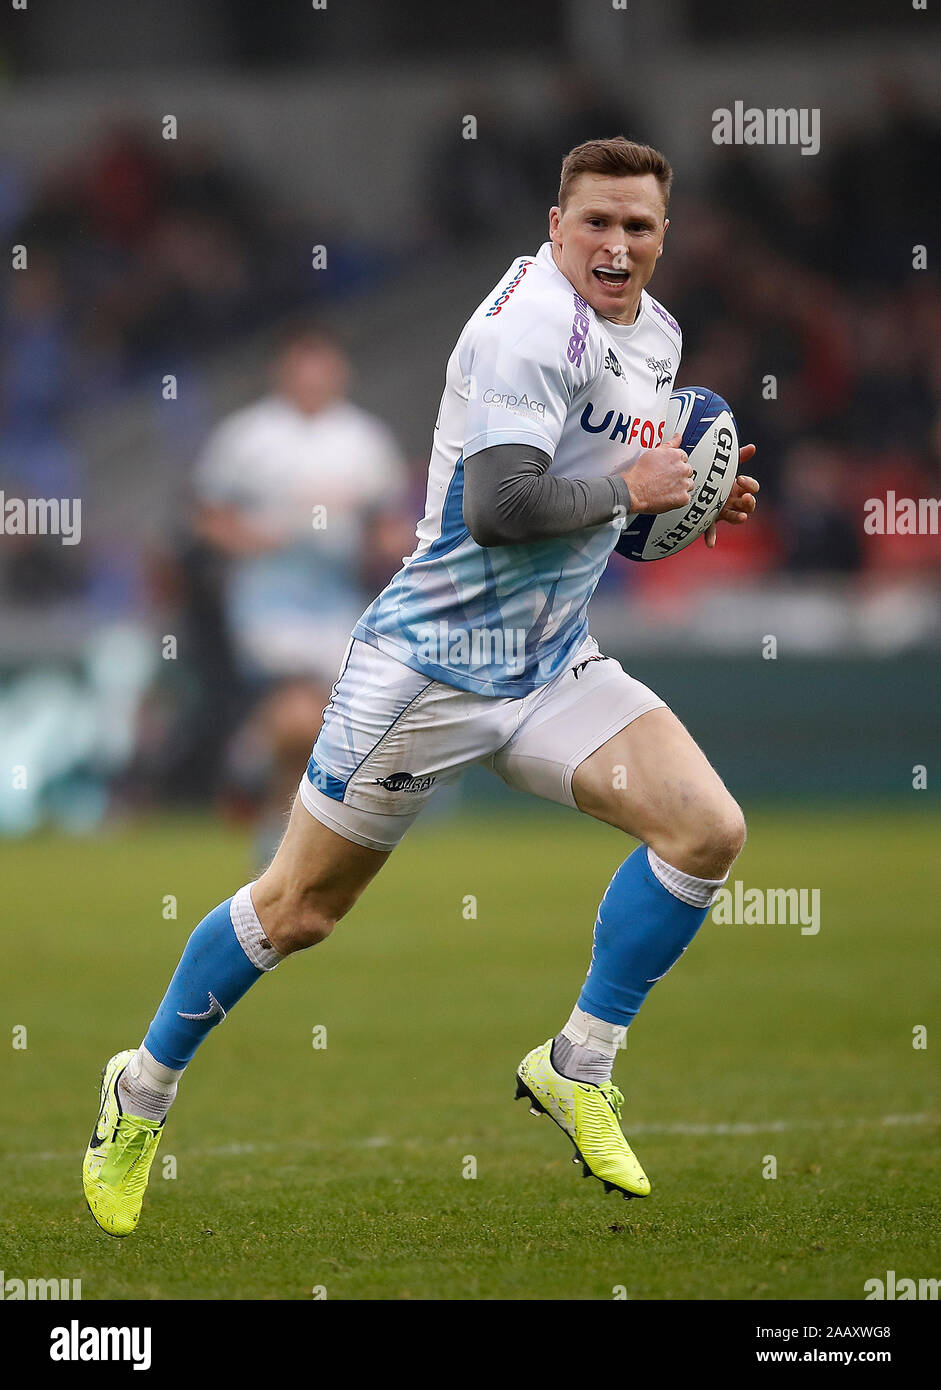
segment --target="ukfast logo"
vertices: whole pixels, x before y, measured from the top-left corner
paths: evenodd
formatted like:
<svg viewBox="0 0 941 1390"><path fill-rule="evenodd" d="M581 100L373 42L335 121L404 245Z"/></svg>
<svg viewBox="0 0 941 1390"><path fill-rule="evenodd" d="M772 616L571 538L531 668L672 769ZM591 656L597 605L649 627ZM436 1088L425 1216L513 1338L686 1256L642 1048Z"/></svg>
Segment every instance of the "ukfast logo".
<svg viewBox="0 0 941 1390"><path fill-rule="evenodd" d="M639 417L624 416L620 411L616 413L610 408L599 421L594 419L594 405L590 400L584 408L580 417L581 428L589 433L598 434L610 431L608 437L610 441L622 444L630 444L638 440L642 449L648 449L662 443L665 422L661 420L657 426L651 419L644 420Z"/></svg>

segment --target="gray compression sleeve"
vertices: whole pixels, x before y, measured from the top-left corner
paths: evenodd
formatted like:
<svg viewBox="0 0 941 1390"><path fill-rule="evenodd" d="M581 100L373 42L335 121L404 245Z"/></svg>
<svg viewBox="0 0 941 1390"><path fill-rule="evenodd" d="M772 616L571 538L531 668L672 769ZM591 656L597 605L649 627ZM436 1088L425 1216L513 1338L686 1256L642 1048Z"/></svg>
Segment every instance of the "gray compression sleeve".
<svg viewBox="0 0 941 1390"><path fill-rule="evenodd" d="M584 480L572 480L549 475L551 456L540 450L520 443L488 447L464 461L463 517L472 537L480 546L496 546L552 538L611 521L617 515L631 512L631 500L627 482L617 474Z"/></svg>

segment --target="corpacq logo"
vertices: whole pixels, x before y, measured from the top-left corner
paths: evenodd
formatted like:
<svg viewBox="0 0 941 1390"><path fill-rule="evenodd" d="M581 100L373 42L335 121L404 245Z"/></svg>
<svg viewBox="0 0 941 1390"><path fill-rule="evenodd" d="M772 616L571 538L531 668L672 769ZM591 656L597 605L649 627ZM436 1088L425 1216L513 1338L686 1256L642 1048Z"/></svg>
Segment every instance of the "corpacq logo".
<svg viewBox="0 0 941 1390"><path fill-rule="evenodd" d="M528 268L533 264L533 260L525 260L520 263L515 275L503 288L500 294L486 313L486 317L494 316L500 312L525 275Z"/></svg>
<svg viewBox="0 0 941 1390"><path fill-rule="evenodd" d="M576 308L567 353L568 358L575 366L580 366L586 346L586 341L590 326L589 320L587 316L589 311L587 304L576 292L573 297Z"/></svg>
<svg viewBox="0 0 941 1390"><path fill-rule="evenodd" d="M516 413L529 411L544 418L546 406L545 402L534 400L524 393L520 397L510 393L497 392L492 388L488 388L482 398L484 403L501 406Z"/></svg>

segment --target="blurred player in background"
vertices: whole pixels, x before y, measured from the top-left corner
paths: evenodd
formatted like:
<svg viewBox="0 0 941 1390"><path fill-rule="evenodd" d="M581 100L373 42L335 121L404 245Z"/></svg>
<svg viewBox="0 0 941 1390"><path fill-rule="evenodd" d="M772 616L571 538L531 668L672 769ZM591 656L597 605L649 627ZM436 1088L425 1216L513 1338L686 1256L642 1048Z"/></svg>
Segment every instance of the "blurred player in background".
<svg viewBox="0 0 941 1390"><path fill-rule="evenodd" d="M249 694L254 709L233 740L228 774L237 787L262 802L258 860L269 859L283 828L284 811L296 787L298 766L306 759L353 625L370 596L364 581L371 565L393 573L407 544L407 531L393 522L401 514L408 481L403 458L388 427L347 398L351 364L332 334L315 324L300 322L285 329L275 350L270 394L225 418L211 434L195 470L196 532L206 547L223 557L222 607L237 678ZM400 542L393 558L389 541Z"/></svg>
<svg viewBox="0 0 941 1390"><path fill-rule="evenodd" d="M286 956L325 939L382 866L435 790L479 762L516 787L606 821L642 842L610 880L598 910L589 974L567 1023L524 1058L517 1072L517 1095L551 1116L572 1142L586 1173L628 1196L646 1196L651 1186L619 1125L623 1097L611 1080L615 1052L653 984L670 970L696 934L745 839L742 812L687 731L657 695L600 652L587 627L587 605L629 513L660 514L688 504L693 473L678 436L663 440L665 413L682 352L679 325L645 290L663 249L672 171L660 152L619 138L580 145L566 157L546 244L511 264L468 321L450 358L438 416L417 548L355 626L281 846L266 873L214 909L194 931L141 1047L112 1056L103 1071L100 1113L83 1166L86 1198L98 1224L116 1236L136 1226L149 1171L180 1078L202 1041L254 983ZM757 482L739 476L720 519L739 525L755 510Z"/></svg>

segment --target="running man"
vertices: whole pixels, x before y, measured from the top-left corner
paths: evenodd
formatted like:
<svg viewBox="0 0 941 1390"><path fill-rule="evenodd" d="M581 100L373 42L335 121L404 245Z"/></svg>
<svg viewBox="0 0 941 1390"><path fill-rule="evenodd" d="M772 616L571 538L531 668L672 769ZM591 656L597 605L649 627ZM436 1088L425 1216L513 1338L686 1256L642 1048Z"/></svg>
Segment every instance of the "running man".
<svg viewBox="0 0 941 1390"><path fill-rule="evenodd" d="M356 624L282 842L268 870L213 910L195 929L140 1048L117 1053L103 1069L100 1112L84 1162L85 1197L98 1224L117 1237L136 1228L151 1166L179 1080L203 1040L260 978L290 955L325 940L379 870L436 789L481 762L514 787L582 811L640 840L604 891L595 923L590 969L568 1021L519 1063L516 1092L563 1129L588 1173L627 1196L646 1197L651 1187L619 1124L623 1097L611 1080L614 1053L653 984L670 970L695 935L745 841L742 812L687 731L657 695L602 653L588 631L585 610L628 514L659 514L689 502L692 473L678 436L663 440L666 407L680 361L681 335L675 320L645 291L663 249L672 171L661 153L618 137L579 145L564 160L558 204L549 214L549 242L514 261L468 321L450 358L430 459L426 507L412 555ZM758 483L741 475L720 519L741 525L755 508Z"/></svg>

